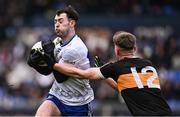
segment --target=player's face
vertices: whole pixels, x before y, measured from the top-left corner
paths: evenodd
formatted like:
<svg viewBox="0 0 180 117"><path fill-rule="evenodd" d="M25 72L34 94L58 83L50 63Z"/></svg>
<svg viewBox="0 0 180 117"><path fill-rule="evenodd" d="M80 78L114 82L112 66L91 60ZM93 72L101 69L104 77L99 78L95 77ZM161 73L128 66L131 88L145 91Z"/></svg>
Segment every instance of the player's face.
<svg viewBox="0 0 180 117"><path fill-rule="evenodd" d="M57 35L63 38L64 37L66 37L70 29L70 22L66 14L67 13L63 13L58 16L58 15L55 16L54 21L54 25L55 31Z"/></svg>

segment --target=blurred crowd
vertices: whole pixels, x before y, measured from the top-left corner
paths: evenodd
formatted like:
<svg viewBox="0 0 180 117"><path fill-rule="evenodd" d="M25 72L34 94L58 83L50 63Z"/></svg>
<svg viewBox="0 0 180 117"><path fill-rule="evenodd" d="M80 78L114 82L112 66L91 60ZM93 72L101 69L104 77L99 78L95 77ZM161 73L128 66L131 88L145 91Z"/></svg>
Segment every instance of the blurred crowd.
<svg viewBox="0 0 180 117"><path fill-rule="evenodd" d="M7 32L12 25L17 27L36 19L36 17L44 17L48 19L53 17L54 12L58 9L70 4L76 9L81 12L81 15L98 14L103 14L107 16L116 16L122 14L139 15L137 16L149 15L158 16L163 15L174 16L178 14L179 14L180 8L179 6L180 2L179 0L172 0L174 1L168 0L116 0L110 0L112 1L106 0L0 0L0 36L3 37L7 37ZM35 21L39 23L41 22L39 21Z"/></svg>
<svg viewBox="0 0 180 117"><path fill-rule="evenodd" d="M54 0L0 0L0 101L0 115L15 115L34 115L34 113L46 94L53 81L53 75L45 76L41 75L27 65L26 60L32 45L43 38L50 38L54 35L53 28L53 19L56 9L60 8L68 4L70 4L76 8L80 12L80 16L91 14L98 15L117 16L122 14L135 15L163 16L175 16L179 14L178 0L171 1L169 0L155 0L157 1L149 0L112 0L111 1L105 0ZM158 70L161 78L161 87L164 95L176 115L180 115L180 91L179 93L180 85L180 33L172 26L142 26L137 26L131 29L131 33L135 34L137 37L138 52L136 54L138 56L150 59L154 64ZM86 44L88 47L91 54L91 60L93 60L93 56L97 55L105 62L113 61L116 60L113 49L112 36L116 30L112 28L108 27L104 23L104 26L93 26L89 27L83 26L78 27L77 32ZM106 84L102 81L90 81L95 92L95 99L92 105L95 115L104 115L109 116L114 115L130 115L125 104L120 95Z"/></svg>

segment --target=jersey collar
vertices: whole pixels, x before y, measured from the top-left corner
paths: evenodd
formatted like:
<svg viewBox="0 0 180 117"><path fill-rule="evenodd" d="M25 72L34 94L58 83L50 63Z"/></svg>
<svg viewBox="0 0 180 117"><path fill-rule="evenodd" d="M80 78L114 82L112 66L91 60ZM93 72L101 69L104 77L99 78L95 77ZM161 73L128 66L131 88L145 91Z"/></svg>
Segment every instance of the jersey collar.
<svg viewBox="0 0 180 117"><path fill-rule="evenodd" d="M71 42L74 37L77 35L75 34L72 36L73 37L63 43L61 46L62 47L66 46L67 44Z"/></svg>

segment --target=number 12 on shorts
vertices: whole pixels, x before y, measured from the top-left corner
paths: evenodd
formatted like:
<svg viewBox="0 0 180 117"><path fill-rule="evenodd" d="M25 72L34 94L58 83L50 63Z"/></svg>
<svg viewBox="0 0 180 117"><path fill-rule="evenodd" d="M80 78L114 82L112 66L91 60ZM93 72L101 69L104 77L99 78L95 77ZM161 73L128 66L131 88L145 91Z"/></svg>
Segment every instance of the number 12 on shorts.
<svg viewBox="0 0 180 117"><path fill-rule="evenodd" d="M154 84L153 81L158 80L158 76L157 72L155 68L151 66L147 66L141 69L141 74L143 75L147 75L148 72L146 71L151 71L152 73L152 75L150 76L148 76L147 81L146 79L147 85L149 88L160 88L160 85L158 84ZM131 71L133 75L135 81L139 89L140 88L144 88L143 84L139 75L136 69L136 67L131 67Z"/></svg>

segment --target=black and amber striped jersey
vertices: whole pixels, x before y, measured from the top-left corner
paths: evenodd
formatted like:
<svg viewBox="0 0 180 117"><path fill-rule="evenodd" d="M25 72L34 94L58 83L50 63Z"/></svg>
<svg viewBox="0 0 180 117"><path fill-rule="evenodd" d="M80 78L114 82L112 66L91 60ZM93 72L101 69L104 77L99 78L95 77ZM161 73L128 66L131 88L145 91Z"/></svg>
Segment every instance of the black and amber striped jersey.
<svg viewBox="0 0 180 117"><path fill-rule="evenodd" d="M137 58L124 58L124 59L111 63L105 65L100 68L100 75L102 78L106 78L110 77L114 79L117 83L118 85L118 89L126 103L129 109L133 115L169 115L171 114L171 110L163 97L161 93L159 79L156 69L153 66L151 62L145 59Z"/></svg>

